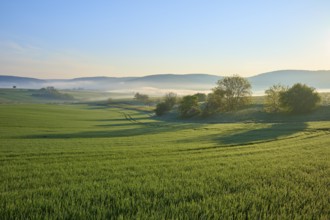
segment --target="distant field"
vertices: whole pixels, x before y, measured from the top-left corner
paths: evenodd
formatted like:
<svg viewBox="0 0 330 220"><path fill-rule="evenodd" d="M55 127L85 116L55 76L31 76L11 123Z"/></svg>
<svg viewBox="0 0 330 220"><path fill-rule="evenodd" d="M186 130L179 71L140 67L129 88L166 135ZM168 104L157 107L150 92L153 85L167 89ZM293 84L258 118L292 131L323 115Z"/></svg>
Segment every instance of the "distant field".
<svg viewBox="0 0 330 220"><path fill-rule="evenodd" d="M178 120L174 117L154 118L148 108L118 104L110 105L4 104L0 105L0 215L2 219L95 219L102 218L137 219L211 219L330 219L330 112L327 106L308 116L270 116L240 111L241 120L231 123L218 123L233 120L230 115L216 117L206 122L200 120L190 121Z"/></svg>
<svg viewBox="0 0 330 220"><path fill-rule="evenodd" d="M134 94L116 93L98 91L80 90L62 90L59 92L71 95L76 99L73 101L48 99L32 96L39 90L31 89L6 89L0 88L0 104L3 103L38 103L71 102L79 102L77 101L84 102L89 101L106 100L110 98L115 99L122 99L133 98Z"/></svg>
<svg viewBox="0 0 330 220"><path fill-rule="evenodd" d="M69 94L75 98L75 101L64 101L67 102L89 102L106 100L110 99L117 100L132 100L134 96L134 93L118 93L101 91L83 90L60 90L61 93ZM0 88L0 104L3 103L48 103L61 102L61 100L55 100L43 99L32 95L38 90L30 89L6 89ZM320 93L322 99L321 104L324 105L330 105L330 93ZM264 96L252 96L252 104L264 104ZM159 97L150 97L151 101L158 100L161 96Z"/></svg>

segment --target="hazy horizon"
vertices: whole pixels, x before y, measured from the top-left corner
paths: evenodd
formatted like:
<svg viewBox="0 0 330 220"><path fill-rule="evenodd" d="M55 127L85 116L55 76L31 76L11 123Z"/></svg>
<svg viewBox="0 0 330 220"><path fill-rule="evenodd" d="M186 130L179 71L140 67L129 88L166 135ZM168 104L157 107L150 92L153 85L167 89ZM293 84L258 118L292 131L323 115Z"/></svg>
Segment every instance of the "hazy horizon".
<svg viewBox="0 0 330 220"><path fill-rule="evenodd" d="M112 77L116 78L135 77L145 77L157 75L192 75L196 74L196 75L200 74L205 75L212 75L222 77L228 76L239 75L241 76L240 74L224 74L224 75L209 73L157 73L153 74L143 75L144 74L133 76L135 75L116 76L118 75L93 75L79 76L69 77L55 78L50 76L47 78L29 76L19 75L20 74L15 75L5 74L0 74L0 76L6 76L21 77L34 78L42 80L66 80L80 78L84 78L103 77ZM267 73L277 72L286 71L306 71L311 72L326 71L330 71L330 69L328 70L307 70L289 69L285 69L281 70L276 70L265 72L253 74L246 76L242 76L244 77L246 78L253 77Z"/></svg>
<svg viewBox="0 0 330 220"><path fill-rule="evenodd" d="M307 70L330 70L330 24L330 1L286 1L282 0L274 2L244 1L165 1L94 1L90 2L66 1L47 2L38 0L22 1L13 0L0 3L0 75L11 75L47 79L64 79L81 77L108 76L116 77L137 76L172 73L177 74L202 73L224 76L236 74L246 77L272 71L288 69Z"/></svg>

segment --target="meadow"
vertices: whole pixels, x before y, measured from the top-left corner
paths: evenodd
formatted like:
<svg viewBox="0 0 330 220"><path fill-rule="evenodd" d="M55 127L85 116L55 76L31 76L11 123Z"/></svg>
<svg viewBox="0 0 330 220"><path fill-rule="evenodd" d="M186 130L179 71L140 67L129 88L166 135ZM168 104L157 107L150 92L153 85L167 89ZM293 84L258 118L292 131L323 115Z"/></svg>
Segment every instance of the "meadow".
<svg viewBox="0 0 330 220"><path fill-rule="evenodd" d="M206 120L180 120L170 116L162 118L152 116L150 109L137 106L114 104L11 104L0 104L0 219L199 219L330 219L330 106L323 106L319 111L307 116L272 116L247 110L231 115L220 116Z"/></svg>

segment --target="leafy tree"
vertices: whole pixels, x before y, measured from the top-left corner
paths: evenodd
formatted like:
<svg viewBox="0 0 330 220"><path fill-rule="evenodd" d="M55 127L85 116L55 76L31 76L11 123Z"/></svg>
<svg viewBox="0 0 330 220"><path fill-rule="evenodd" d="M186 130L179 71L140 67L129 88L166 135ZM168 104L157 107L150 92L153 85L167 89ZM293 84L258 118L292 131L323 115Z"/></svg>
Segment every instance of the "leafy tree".
<svg viewBox="0 0 330 220"><path fill-rule="evenodd" d="M209 93L207 97L207 99L203 109L202 115L205 116L209 116L214 114L220 111L222 106L222 101L223 95L218 93L220 92L218 91L214 91L213 93Z"/></svg>
<svg viewBox="0 0 330 220"><path fill-rule="evenodd" d="M186 95L188 96L184 96L181 101L178 109L181 117L185 118L192 117L200 113L201 111L198 104L198 99L196 96L190 95Z"/></svg>
<svg viewBox="0 0 330 220"><path fill-rule="evenodd" d="M193 95L196 96L198 100L198 102L202 102L206 101L207 97L207 95L203 93L197 93Z"/></svg>
<svg viewBox="0 0 330 220"><path fill-rule="evenodd" d="M175 104L176 104L177 100L177 94L172 92L168 92L170 93L165 94L164 101L170 110L171 109L172 109Z"/></svg>
<svg viewBox="0 0 330 220"><path fill-rule="evenodd" d="M41 88L41 89L36 91L36 93L33 93L32 96L41 97L41 98L50 99L67 100L74 100L74 97L72 95L59 92L58 90L53 87L47 87L45 88Z"/></svg>
<svg viewBox="0 0 330 220"><path fill-rule="evenodd" d="M106 101L107 104L111 104L113 101L113 99L112 98L108 98Z"/></svg>
<svg viewBox="0 0 330 220"><path fill-rule="evenodd" d="M319 94L315 91L315 89L304 84L297 83L287 90L287 91L280 93L280 99L281 107L286 111L290 113L305 113L313 111L317 106L319 103L321 99Z"/></svg>
<svg viewBox="0 0 330 220"><path fill-rule="evenodd" d="M156 109L154 110L156 115L158 116L162 116L163 115L169 111L168 106L165 102L160 102L162 103L158 103L156 106Z"/></svg>
<svg viewBox="0 0 330 220"><path fill-rule="evenodd" d="M157 116L161 116L168 112L169 111L173 108L177 101L177 94L170 92L171 93L167 93L164 97L164 101L159 103L156 105L156 109L154 110Z"/></svg>
<svg viewBox="0 0 330 220"><path fill-rule="evenodd" d="M146 104L149 100L149 96L145 94L142 94L137 92L136 94L135 92L134 99L137 99L135 100L139 101Z"/></svg>
<svg viewBox="0 0 330 220"><path fill-rule="evenodd" d="M274 113L282 111L281 110L281 106L280 97L281 93L285 92L287 89L287 88L279 84L271 86L269 89L268 88L265 92L266 95L265 100L265 111Z"/></svg>
<svg viewBox="0 0 330 220"><path fill-rule="evenodd" d="M236 110L240 108L249 103L252 92L251 91L251 85L248 80L237 75L235 75L230 77L225 77L217 82L218 86L213 89L213 93L216 95L221 96L219 97L220 99L221 97L223 106L222 110L225 111L231 111Z"/></svg>

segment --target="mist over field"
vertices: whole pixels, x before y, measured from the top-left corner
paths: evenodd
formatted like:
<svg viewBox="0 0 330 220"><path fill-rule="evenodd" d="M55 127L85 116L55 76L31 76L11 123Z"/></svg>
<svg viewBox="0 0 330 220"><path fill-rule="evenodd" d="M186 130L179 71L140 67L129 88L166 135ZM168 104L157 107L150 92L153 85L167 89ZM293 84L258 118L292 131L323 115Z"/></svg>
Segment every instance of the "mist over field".
<svg viewBox="0 0 330 220"><path fill-rule="evenodd" d="M82 90L92 90L125 93L139 92L146 93L152 96L160 96L171 91L181 95L193 94L197 92L208 93L215 87L217 81L224 77L220 76L205 74L187 74L183 75L173 74L160 74L141 77L124 77L120 78L112 77L90 77L70 79L52 79L52 80L4 76L0 76L0 88L11 88L15 85L17 88L38 89L51 86L59 89ZM307 84L315 88L319 91L329 91L330 87L330 71L314 71L292 70L284 70L260 74L246 78L251 82L253 95L263 95L266 89L275 84L281 84L285 86L290 86L298 82Z"/></svg>

